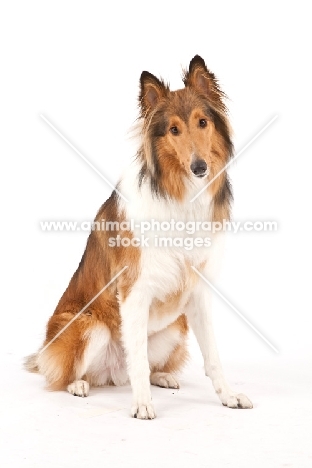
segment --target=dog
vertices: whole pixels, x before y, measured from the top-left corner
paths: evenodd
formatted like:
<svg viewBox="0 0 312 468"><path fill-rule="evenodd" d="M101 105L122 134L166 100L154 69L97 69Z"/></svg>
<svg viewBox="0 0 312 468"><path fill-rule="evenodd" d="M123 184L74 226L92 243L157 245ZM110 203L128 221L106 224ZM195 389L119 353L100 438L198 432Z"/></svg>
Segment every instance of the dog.
<svg viewBox="0 0 312 468"><path fill-rule="evenodd" d="M224 376L217 351L211 320L211 290L203 279L213 278L217 268L222 235L207 236L202 223L229 220L232 196L230 183L225 168L233 154L230 126L225 102L226 98L213 73L209 71L203 59L196 54L183 74L184 88L173 92L164 81L144 70L140 76L139 125L140 140L137 155L109 198L101 207L95 219L95 225L108 221L112 229L92 229L79 265L47 325L46 337L42 347L37 353L26 358L26 369L45 375L48 388L52 390L67 389L71 394L83 397L88 395L90 386L123 385L130 381L133 395L131 416L141 419L154 419L155 412L152 402L150 384L168 388L180 388L176 376L188 359L187 342L188 327L192 327L203 356L206 375L210 377L215 390L223 405L233 408L252 408L252 404L246 396L232 392ZM148 221L160 229L149 232L149 238L143 238L141 226ZM190 234L180 230L181 224L186 227L191 223L199 228Z"/></svg>

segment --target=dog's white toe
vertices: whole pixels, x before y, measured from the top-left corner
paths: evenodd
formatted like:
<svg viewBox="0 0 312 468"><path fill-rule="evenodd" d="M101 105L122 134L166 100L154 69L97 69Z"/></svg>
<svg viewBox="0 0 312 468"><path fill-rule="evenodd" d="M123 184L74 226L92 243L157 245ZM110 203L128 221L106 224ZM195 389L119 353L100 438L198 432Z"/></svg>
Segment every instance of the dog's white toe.
<svg viewBox="0 0 312 468"><path fill-rule="evenodd" d="M233 394L235 395L231 395L224 401L222 401L222 404L230 408L249 409L253 408L253 404L252 403L246 395L242 394Z"/></svg>
<svg viewBox="0 0 312 468"><path fill-rule="evenodd" d="M152 385L159 386L165 388L172 388L177 389L179 388L179 384L175 379L170 373L160 372L154 372L156 373L152 373L150 377L150 381Z"/></svg>
<svg viewBox="0 0 312 468"><path fill-rule="evenodd" d="M156 416L153 406L151 404L147 405L133 405L131 409L131 413L134 418L147 420L150 419L154 419Z"/></svg>
<svg viewBox="0 0 312 468"><path fill-rule="evenodd" d="M67 389L69 393L73 394L75 396L85 397L88 396L89 392L89 383L86 381L82 380L78 380L68 385Z"/></svg>

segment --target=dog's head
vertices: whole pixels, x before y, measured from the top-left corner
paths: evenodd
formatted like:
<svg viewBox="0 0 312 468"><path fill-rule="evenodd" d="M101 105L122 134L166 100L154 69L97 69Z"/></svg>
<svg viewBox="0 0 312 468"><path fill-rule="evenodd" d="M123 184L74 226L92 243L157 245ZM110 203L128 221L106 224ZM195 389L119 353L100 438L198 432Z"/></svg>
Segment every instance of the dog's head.
<svg viewBox="0 0 312 468"><path fill-rule="evenodd" d="M196 180L204 177L207 183L225 166L232 154L232 145L226 109L224 102L225 95L220 89L214 74L208 70L203 59L197 55L191 60L188 70L184 72L183 80L185 88L172 92L164 82L145 70L141 75L139 103L143 120L143 151L145 162L145 171L149 172L154 180L154 185L160 190L168 191L176 198L183 198L184 189L183 179ZM225 178L221 176L215 183L211 184L210 191L216 194Z"/></svg>

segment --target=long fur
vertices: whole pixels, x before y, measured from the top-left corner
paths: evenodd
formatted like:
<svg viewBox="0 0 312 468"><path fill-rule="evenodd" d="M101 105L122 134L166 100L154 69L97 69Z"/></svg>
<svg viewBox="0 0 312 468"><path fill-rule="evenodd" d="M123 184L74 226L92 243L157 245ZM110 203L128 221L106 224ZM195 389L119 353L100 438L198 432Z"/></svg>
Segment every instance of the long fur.
<svg viewBox="0 0 312 468"><path fill-rule="evenodd" d="M223 376L211 328L209 290L192 267L211 277L217 263L218 239L214 238L210 249L199 245L187 250L182 243L159 248L154 245L160 236L168 236L168 231L148 232L150 246L125 245L141 237L139 222L175 220L185 222L221 221L229 219L232 196L230 182L225 171L190 204L191 199L224 167L231 157L233 150L224 94L201 57L195 55L183 77L185 88L171 92L168 85L148 72L142 72L139 97L141 128L140 144L136 158L118 184L118 190L130 200L126 204L115 190L98 212L95 221L105 220L119 223L110 231L95 230L91 232L81 261L47 325L46 338L40 351L26 360L26 368L31 371L38 371L45 376L50 389L67 388L69 392L81 396L86 396L90 386L109 384L121 385L130 380L133 392L132 416L149 420L155 417L150 394L150 384L178 388L176 377L188 358L186 340L189 323L193 328L204 357L206 374L210 376L217 393L223 404L233 407L252 407L251 403L244 395L238 396L231 392ZM126 266L126 270L67 328L52 342L54 338L112 278ZM200 236L206 236L204 232L189 234L179 232L182 242ZM120 223L136 220L133 228L125 230L120 229ZM169 236L176 236L177 232L170 231ZM113 243L119 237L121 244Z"/></svg>

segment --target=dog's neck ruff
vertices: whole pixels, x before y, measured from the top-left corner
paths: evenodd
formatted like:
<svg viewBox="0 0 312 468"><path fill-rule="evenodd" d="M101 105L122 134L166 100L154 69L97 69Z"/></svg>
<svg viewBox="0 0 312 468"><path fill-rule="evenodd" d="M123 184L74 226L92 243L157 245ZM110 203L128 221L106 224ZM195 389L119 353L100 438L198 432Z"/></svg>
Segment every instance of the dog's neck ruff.
<svg viewBox="0 0 312 468"><path fill-rule="evenodd" d="M120 197L119 202L119 209L126 213L126 218L147 220L152 218L162 220L168 220L173 219L186 222L189 221L206 221L211 220L212 200L210 193L206 190L192 202L191 201L207 183L207 179L203 179L194 177L190 179L185 178L185 185L186 189L183 201L174 200L168 196L160 196L152 192L150 181L147 177L140 181L140 171L141 167L139 161L134 161L125 172L118 186L119 190L129 201L128 203L124 202Z"/></svg>

